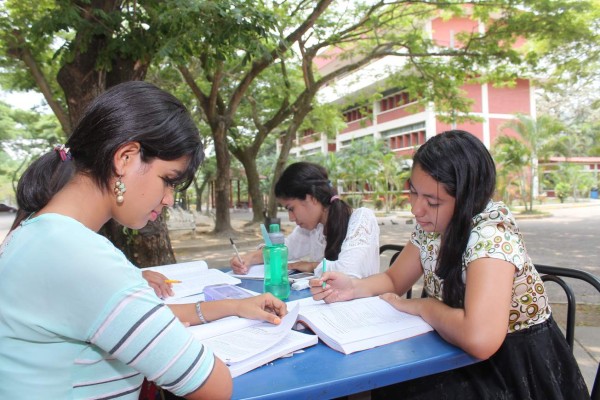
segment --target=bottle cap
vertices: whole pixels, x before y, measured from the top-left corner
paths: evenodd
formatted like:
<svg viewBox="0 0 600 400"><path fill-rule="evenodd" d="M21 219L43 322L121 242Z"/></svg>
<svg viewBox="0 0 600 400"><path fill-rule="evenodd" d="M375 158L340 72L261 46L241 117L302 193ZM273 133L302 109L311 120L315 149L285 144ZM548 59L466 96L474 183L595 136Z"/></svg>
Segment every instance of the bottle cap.
<svg viewBox="0 0 600 400"><path fill-rule="evenodd" d="M285 238L284 234L280 231L280 227L279 224L272 224L268 227L270 231L268 235L273 245L274 244L284 244L285 242Z"/></svg>
<svg viewBox="0 0 600 400"><path fill-rule="evenodd" d="M280 228L279 224L270 224L269 228L269 232L271 233L275 233L280 232Z"/></svg>

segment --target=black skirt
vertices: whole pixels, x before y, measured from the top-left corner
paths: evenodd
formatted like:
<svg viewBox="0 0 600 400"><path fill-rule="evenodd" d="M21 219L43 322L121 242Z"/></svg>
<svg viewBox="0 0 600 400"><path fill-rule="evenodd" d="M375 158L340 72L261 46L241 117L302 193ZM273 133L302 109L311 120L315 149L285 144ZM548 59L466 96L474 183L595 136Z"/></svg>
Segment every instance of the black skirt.
<svg viewBox="0 0 600 400"><path fill-rule="evenodd" d="M559 400L591 399L588 390L575 359L562 333L551 316L546 322L521 331L508 334L500 349L487 360L464 367L373 390L371 398L375 400L384 399L423 399L524 400L528 399Z"/></svg>

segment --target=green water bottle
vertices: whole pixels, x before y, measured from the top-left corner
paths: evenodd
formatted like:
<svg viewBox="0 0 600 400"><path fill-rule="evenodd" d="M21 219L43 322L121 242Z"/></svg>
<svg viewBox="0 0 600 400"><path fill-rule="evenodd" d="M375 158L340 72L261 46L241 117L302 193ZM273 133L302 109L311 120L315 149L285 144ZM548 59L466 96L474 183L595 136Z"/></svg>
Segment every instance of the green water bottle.
<svg viewBox="0 0 600 400"><path fill-rule="evenodd" d="M288 269L287 265L288 259L288 250L284 242L284 236L278 224L271 224L269 228L269 237L271 241L271 245L263 247L264 271L264 291L271 293L278 298L282 300L287 300L290 293L290 285L288 277Z"/></svg>

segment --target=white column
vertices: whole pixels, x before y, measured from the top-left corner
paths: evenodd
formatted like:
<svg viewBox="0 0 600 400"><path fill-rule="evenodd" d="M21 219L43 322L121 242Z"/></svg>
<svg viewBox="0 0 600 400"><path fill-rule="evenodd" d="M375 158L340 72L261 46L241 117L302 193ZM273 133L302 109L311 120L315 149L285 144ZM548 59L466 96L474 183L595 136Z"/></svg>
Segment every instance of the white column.
<svg viewBox="0 0 600 400"><path fill-rule="evenodd" d="M485 83L481 85L482 112L482 116L484 120L482 124L483 124L483 142L485 146L489 149L491 146L490 123L489 104L489 97L488 84Z"/></svg>

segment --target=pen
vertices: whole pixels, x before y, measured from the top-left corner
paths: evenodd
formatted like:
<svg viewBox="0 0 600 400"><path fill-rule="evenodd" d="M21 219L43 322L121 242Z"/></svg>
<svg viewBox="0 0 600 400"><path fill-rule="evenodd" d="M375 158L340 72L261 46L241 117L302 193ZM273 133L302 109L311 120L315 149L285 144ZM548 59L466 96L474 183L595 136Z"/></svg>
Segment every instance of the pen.
<svg viewBox="0 0 600 400"><path fill-rule="evenodd" d="M322 276L326 271L326 259L324 258L322 262ZM325 288L326 284L325 280L324 282L323 280L322 286L323 290Z"/></svg>
<svg viewBox="0 0 600 400"><path fill-rule="evenodd" d="M235 244L235 243L231 237L230 240L230 241L233 248L240 263L243 264L243 260L242 260L237 248Z"/></svg>
<svg viewBox="0 0 600 400"><path fill-rule="evenodd" d="M181 283L183 282L180 280L176 280L168 279L163 282L170 284Z"/></svg>

